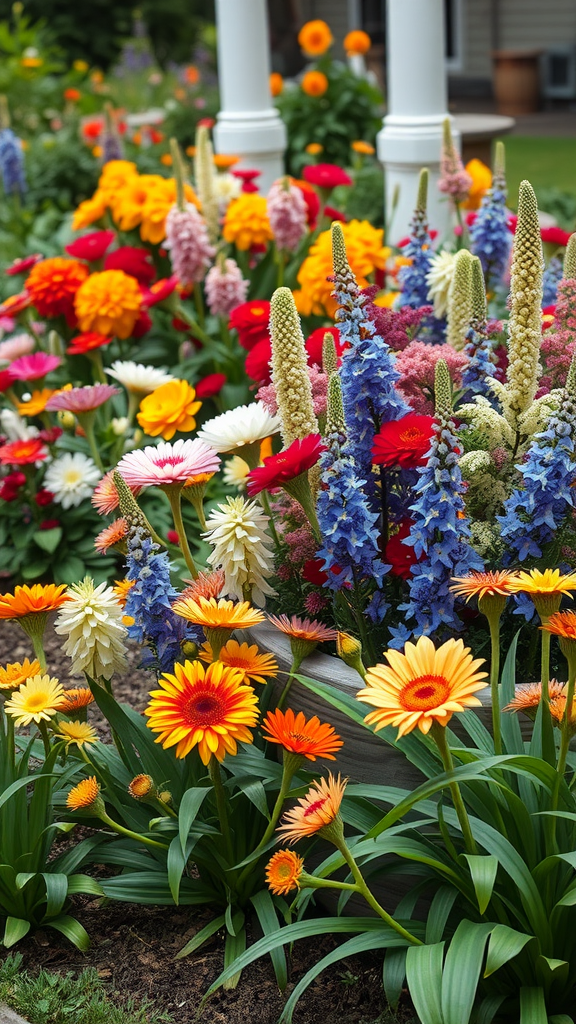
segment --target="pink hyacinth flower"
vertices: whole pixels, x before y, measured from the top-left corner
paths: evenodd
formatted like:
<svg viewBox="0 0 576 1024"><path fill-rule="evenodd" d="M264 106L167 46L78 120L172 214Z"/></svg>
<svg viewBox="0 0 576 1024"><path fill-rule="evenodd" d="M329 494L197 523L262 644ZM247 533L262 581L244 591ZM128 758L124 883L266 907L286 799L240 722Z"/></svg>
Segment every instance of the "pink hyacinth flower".
<svg viewBox="0 0 576 1024"><path fill-rule="evenodd" d="M28 355L24 355L14 360L9 367L9 373L14 380L19 380L24 381L35 380L43 377L61 365L62 361L61 357L41 352L36 352Z"/></svg>
<svg viewBox="0 0 576 1024"><path fill-rule="evenodd" d="M289 251L295 251L307 229L307 205L301 189L291 184L289 178L285 177L280 179L273 183L267 197L267 212L277 248Z"/></svg>
<svg viewBox="0 0 576 1024"><path fill-rule="evenodd" d="M222 267L217 264L209 270L205 280L205 289L207 301L211 314L215 316L228 316L235 307L245 302L248 290L249 282L243 279L241 270L233 259L225 259Z"/></svg>
<svg viewBox="0 0 576 1024"><path fill-rule="evenodd" d="M191 286L202 280L215 254L215 248L210 243L205 220L192 204L187 204L183 211L174 205L169 211L165 223L166 238L162 246L169 250L173 270L182 285Z"/></svg>
<svg viewBox="0 0 576 1024"><path fill-rule="evenodd" d="M124 455L117 467L118 471L130 487L167 486L178 484L184 485L198 476L216 473L221 462L215 451L201 440L197 439L178 439L175 443L161 442L157 447L149 446Z"/></svg>
<svg viewBox="0 0 576 1024"><path fill-rule="evenodd" d="M73 388L67 391L62 391L52 396L46 404L46 409L50 411L67 411L77 414L89 413L101 406L112 396L121 393L120 389L111 385L98 383L94 385Z"/></svg>

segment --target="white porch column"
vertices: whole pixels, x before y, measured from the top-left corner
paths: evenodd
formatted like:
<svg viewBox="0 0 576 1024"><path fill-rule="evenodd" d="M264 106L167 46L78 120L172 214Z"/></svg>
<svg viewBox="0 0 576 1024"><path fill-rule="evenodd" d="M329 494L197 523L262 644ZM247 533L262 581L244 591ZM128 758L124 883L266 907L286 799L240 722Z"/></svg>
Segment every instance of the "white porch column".
<svg viewBox="0 0 576 1024"><path fill-rule="evenodd" d="M378 155L385 169L386 208L389 213L396 186L400 191L399 203L390 230L389 240L395 242L406 235L416 200L419 171L424 165L430 169L430 184L428 198L429 223L443 235L449 225L449 205L437 190L442 134L442 123L447 114L447 90L444 45L444 0L387 0L387 68L388 84L387 95L388 111L377 139ZM459 133L453 132L455 144L459 146Z"/></svg>
<svg viewBox="0 0 576 1024"><path fill-rule="evenodd" d="M242 159L241 166L260 169L262 174L258 181L261 192L266 193L273 181L284 173L283 158L286 142L286 129L277 111L273 106L269 86L270 62L266 0L216 0L216 10L218 45L218 67L221 107L214 130L215 150L220 153L238 154Z"/></svg>

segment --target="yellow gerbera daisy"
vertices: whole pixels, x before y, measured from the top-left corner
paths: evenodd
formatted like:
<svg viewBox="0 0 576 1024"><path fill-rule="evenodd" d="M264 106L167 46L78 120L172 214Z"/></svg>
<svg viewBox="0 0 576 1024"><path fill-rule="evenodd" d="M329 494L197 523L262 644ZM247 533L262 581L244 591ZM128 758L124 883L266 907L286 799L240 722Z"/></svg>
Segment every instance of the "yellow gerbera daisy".
<svg viewBox="0 0 576 1024"><path fill-rule="evenodd" d="M373 705L376 709L365 717L366 724L374 724L376 731L388 725L399 726L399 736L407 734L417 726L424 734L428 733L434 721L446 726L454 712L464 711L466 707L481 704L474 692L484 687L487 672L477 670L485 662L481 659L474 660L462 640L451 639L436 649L430 638L423 636L415 643L406 643L403 653L389 649L385 654L388 665L378 664L366 672L367 687L356 694L358 700Z"/></svg>
<svg viewBox="0 0 576 1024"><path fill-rule="evenodd" d="M231 638L221 649L218 660L229 667L242 670L242 682L252 682L265 684L266 678L275 677L278 672L278 665L274 656L268 653L260 653L257 645L250 645L246 642L239 644L236 640ZM209 642L205 642L199 652L199 658L205 662L210 663L214 660L212 648Z"/></svg>
<svg viewBox="0 0 576 1024"><path fill-rule="evenodd" d="M41 722L50 720L59 710L64 701L64 689L57 679L47 675L36 674L19 687L5 704L5 711L14 718L16 726L29 726L33 721L37 724Z"/></svg>
<svg viewBox="0 0 576 1024"><path fill-rule="evenodd" d="M565 595L572 599L571 591L576 590L576 573L562 574L559 569L546 569L542 571L535 569L527 571L518 571L508 585L511 593L521 592L528 594L532 600L540 617L546 618L559 610L562 598Z"/></svg>
<svg viewBox="0 0 576 1024"><path fill-rule="evenodd" d="M84 746L96 743L98 740L97 734L93 728L85 722L75 721L69 722L63 721L59 723L58 734L66 740L66 748L74 744L80 748Z"/></svg>

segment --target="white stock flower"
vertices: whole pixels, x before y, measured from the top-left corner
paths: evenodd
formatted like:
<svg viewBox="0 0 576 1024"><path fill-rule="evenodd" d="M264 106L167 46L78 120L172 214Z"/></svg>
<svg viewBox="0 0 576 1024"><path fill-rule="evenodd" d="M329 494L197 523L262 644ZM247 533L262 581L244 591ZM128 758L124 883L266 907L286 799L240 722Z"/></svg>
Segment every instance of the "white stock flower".
<svg viewBox="0 0 576 1024"><path fill-rule="evenodd" d="M271 416L264 404L259 401L252 404L238 407L228 411L206 422L198 433L198 437L218 452L229 452L263 439L279 431L281 426L279 416Z"/></svg>
<svg viewBox="0 0 576 1024"><path fill-rule="evenodd" d="M146 395L151 393L159 387L175 379L172 374L158 368L130 361L116 361L105 371L108 375L113 377L130 392Z"/></svg>
<svg viewBox="0 0 576 1024"><path fill-rule="evenodd" d="M55 626L55 632L66 638L63 647L65 654L72 659L71 670L73 674L85 672L93 679L110 679L115 671L123 671L127 666L125 642L127 630L122 621L124 612L112 587L108 587L104 582L95 587L93 580L87 575L83 581L69 587L67 593L69 600L61 607Z"/></svg>
<svg viewBox="0 0 576 1024"><path fill-rule="evenodd" d="M266 580L274 572L274 554L267 545L271 544L271 538L267 531L268 518L257 501L247 501L241 497L228 497L225 503L219 505L212 511L208 520L208 530L202 535L214 549L206 561L214 568L222 568L225 574L224 594L241 600L250 600L259 605L265 605L265 595L272 595L276 593Z"/></svg>
<svg viewBox="0 0 576 1024"><path fill-rule="evenodd" d="M449 291L453 276L456 253L443 251L433 256L430 269L426 277L426 282L428 286L428 298L433 300L434 306L434 315L438 318L444 317L447 312Z"/></svg>
<svg viewBox="0 0 576 1024"><path fill-rule="evenodd" d="M90 498L101 476L101 472L92 459L79 452L72 453L66 452L52 462L48 468L43 481L43 487L53 493L56 502L66 509L80 505L83 500Z"/></svg>

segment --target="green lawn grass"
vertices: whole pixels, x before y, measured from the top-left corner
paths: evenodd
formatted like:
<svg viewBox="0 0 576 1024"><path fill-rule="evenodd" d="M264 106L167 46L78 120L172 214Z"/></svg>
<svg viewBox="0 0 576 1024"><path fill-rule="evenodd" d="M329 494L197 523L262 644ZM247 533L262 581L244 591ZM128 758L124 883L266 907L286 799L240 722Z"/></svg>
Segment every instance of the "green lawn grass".
<svg viewBox="0 0 576 1024"><path fill-rule="evenodd" d="M509 205L516 209L519 183L524 179L528 179L537 193L543 190L555 189L576 195L576 138L542 137L528 137L511 135L503 138L506 150L506 157Z"/></svg>

